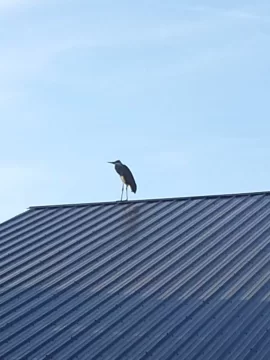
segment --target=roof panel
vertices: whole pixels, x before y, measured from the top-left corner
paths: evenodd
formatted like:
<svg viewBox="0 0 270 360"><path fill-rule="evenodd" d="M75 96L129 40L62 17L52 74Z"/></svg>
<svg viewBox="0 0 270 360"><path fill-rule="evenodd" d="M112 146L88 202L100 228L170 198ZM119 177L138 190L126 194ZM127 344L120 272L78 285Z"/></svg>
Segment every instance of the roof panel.
<svg viewBox="0 0 270 360"><path fill-rule="evenodd" d="M1 320L0 355L1 359L65 359L210 359L263 359L270 355L269 335L270 319L266 315L269 310L270 278L270 194L263 193L109 203L34 207L0 226L0 257L1 261L0 314Z"/></svg>

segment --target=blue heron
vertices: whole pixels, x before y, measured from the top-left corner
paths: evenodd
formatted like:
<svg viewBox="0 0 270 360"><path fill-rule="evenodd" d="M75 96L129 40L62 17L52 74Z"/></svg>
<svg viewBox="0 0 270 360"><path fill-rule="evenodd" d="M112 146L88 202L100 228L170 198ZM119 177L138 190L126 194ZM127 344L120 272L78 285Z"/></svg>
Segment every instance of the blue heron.
<svg viewBox="0 0 270 360"><path fill-rule="evenodd" d="M115 165L115 169L116 171L119 175L123 183L122 188L121 196L121 200L122 202L124 187L125 184L126 186L126 200L128 200L128 186L130 186L132 192L135 193L136 193L137 189L137 186L132 173L129 168L125 165L119 160L117 160L113 162L108 162Z"/></svg>

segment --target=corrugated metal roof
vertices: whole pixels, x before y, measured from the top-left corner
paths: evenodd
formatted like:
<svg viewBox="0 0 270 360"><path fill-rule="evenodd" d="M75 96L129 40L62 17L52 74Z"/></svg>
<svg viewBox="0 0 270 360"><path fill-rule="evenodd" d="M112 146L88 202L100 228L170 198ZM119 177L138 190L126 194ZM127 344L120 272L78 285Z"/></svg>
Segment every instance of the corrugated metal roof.
<svg viewBox="0 0 270 360"><path fill-rule="evenodd" d="M250 359L270 359L270 193L261 193L128 202L34 207L22 214L0 225L0 266L1 270L0 291L0 360L83 359L179 359L183 360Z"/></svg>

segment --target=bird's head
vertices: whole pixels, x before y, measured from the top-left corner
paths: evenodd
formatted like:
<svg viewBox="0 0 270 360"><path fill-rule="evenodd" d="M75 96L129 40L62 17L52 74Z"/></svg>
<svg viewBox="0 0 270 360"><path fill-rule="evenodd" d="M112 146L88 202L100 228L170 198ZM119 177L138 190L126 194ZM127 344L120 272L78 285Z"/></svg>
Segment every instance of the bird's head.
<svg viewBox="0 0 270 360"><path fill-rule="evenodd" d="M115 160L117 161L109 162L108 163L116 165L118 164L121 165L122 164L120 160Z"/></svg>

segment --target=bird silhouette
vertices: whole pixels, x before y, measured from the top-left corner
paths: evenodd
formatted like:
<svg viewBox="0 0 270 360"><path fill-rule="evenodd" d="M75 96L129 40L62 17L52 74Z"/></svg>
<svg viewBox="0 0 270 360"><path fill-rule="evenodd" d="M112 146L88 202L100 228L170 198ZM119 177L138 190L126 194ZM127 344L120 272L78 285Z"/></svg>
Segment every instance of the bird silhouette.
<svg viewBox="0 0 270 360"><path fill-rule="evenodd" d="M107 163L114 164L115 168L115 170L119 175L123 183L122 188L121 196L121 200L122 202L124 187L125 184L126 186L126 200L128 200L128 186L130 186L132 192L135 193L136 193L137 189L137 185L134 178L132 173L129 168L125 165L119 160L115 160L117 161L109 162Z"/></svg>

